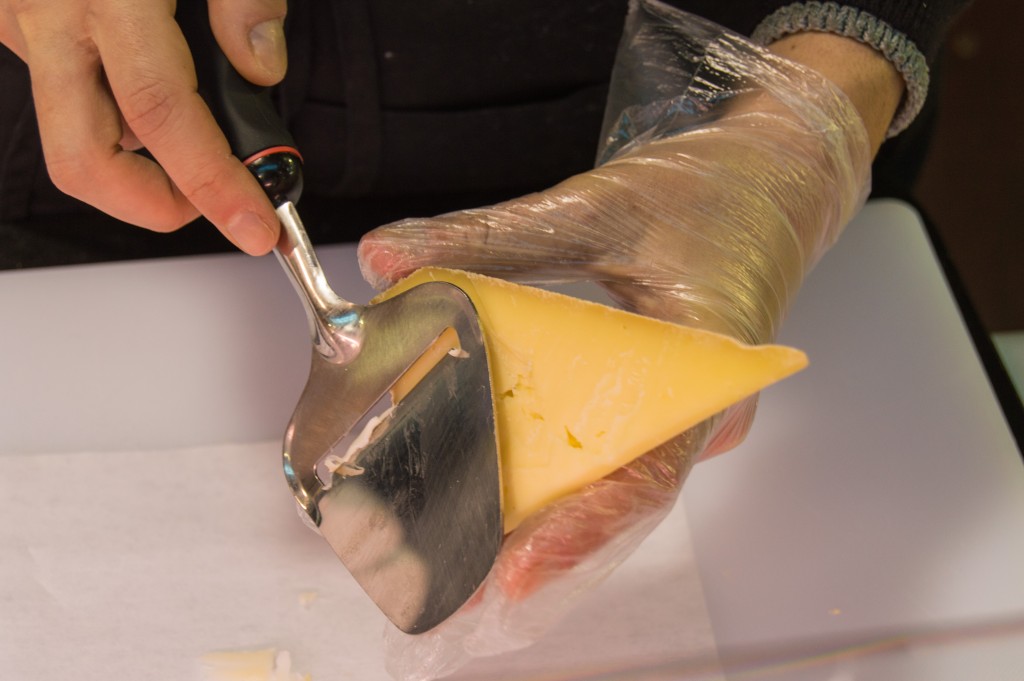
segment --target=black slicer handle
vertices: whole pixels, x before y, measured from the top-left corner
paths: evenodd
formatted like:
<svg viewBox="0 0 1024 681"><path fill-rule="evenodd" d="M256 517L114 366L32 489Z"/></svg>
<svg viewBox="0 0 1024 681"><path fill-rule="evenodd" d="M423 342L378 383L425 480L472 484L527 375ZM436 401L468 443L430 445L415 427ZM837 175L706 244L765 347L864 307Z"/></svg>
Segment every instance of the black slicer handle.
<svg viewBox="0 0 1024 681"><path fill-rule="evenodd" d="M236 71L219 48L210 28L206 2L180 2L176 18L191 48L197 74L199 91L228 140L233 154L240 159L258 180L275 207L287 202L297 203L302 191L302 160L294 141L276 110L267 88L251 84Z"/></svg>

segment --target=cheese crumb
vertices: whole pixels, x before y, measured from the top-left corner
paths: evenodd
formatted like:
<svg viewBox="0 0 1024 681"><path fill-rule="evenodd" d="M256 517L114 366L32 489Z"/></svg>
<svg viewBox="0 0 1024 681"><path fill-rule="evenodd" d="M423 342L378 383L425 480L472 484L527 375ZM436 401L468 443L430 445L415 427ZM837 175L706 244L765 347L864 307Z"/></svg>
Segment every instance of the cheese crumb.
<svg viewBox="0 0 1024 681"><path fill-rule="evenodd" d="M311 675L291 671L291 656L288 651L266 648L262 649L235 651L220 651L208 653L201 657L205 678L209 681L311 681Z"/></svg>
<svg viewBox="0 0 1024 681"><path fill-rule="evenodd" d="M319 596L318 592L310 590L311 591L304 591L298 594L299 603L302 607L308 609Z"/></svg>

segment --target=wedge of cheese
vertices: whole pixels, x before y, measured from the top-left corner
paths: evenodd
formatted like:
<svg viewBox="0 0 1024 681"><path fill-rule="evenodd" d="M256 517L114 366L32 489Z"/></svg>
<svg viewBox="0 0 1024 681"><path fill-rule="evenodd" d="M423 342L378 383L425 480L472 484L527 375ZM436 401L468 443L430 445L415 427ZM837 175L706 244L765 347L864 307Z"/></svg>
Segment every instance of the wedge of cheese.
<svg viewBox="0 0 1024 681"><path fill-rule="evenodd" d="M746 346L726 336L656 320L607 306L467 272L438 269L421 269L380 296L385 299L426 281L449 281L467 293L478 311L489 357L503 489L503 508L506 532L511 531L527 516L560 497L598 479L734 403L803 368L808 362L803 352L782 346Z"/></svg>

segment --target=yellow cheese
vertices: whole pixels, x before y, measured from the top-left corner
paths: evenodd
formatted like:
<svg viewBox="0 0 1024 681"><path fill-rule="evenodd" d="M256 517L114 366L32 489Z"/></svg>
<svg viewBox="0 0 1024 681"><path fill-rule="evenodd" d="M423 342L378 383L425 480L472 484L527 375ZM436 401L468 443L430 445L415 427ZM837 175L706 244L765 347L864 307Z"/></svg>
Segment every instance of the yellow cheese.
<svg viewBox="0 0 1024 681"><path fill-rule="evenodd" d="M732 404L803 368L808 363L803 352L782 346L747 346L725 336L669 323L555 293L461 271L421 269L380 296L384 299L425 281L447 281L462 288L477 307L489 357L503 489L503 508L506 532L515 528L525 517L558 498L600 478Z"/></svg>

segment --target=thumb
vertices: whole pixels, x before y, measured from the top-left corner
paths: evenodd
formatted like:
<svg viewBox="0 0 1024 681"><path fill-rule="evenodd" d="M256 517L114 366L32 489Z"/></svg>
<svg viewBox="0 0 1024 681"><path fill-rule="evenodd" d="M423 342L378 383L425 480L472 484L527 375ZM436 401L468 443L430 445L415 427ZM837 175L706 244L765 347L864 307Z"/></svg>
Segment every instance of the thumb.
<svg viewBox="0 0 1024 681"><path fill-rule="evenodd" d="M209 0L210 26L219 46L233 66L245 78L256 85L269 86L276 84L284 77L287 67L287 55L283 23L287 8L286 0Z"/></svg>
<svg viewBox="0 0 1024 681"><path fill-rule="evenodd" d="M433 218L407 219L375 229L362 238L358 249L360 266L365 279L376 288L385 288L420 267L434 266L473 271L499 277L534 283L568 282L594 278L598 261L614 250L603 230L594 227L601 221L590 203L579 200L579 195L564 183L552 189L489 207L460 211Z"/></svg>

